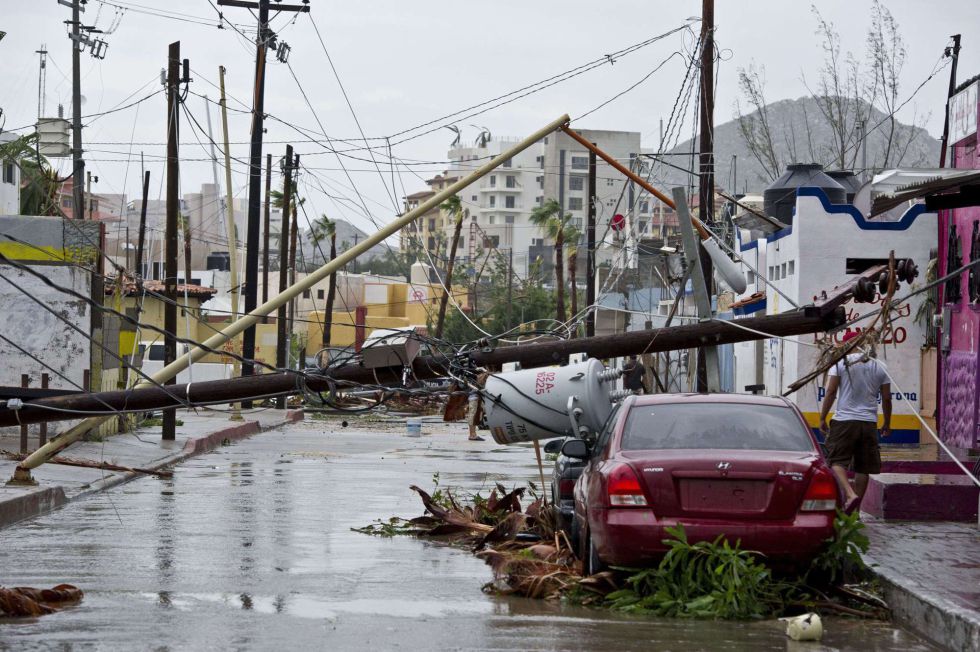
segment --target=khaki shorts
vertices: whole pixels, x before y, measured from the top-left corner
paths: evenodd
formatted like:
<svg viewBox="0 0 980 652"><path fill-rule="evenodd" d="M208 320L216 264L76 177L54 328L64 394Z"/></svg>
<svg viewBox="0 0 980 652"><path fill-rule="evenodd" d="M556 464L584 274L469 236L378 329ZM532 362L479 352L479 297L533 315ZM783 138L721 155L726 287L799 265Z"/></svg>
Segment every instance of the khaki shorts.
<svg viewBox="0 0 980 652"><path fill-rule="evenodd" d="M880 474L881 462L877 423L864 421L843 421L831 420L829 432L826 438L827 460L830 465L850 467L855 473L868 474Z"/></svg>

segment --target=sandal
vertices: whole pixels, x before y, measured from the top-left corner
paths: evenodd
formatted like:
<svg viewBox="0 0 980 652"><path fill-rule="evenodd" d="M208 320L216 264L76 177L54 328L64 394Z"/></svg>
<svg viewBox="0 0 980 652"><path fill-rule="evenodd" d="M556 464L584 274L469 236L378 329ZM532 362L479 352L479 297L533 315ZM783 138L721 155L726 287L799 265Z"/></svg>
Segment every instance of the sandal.
<svg viewBox="0 0 980 652"><path fill-rule="evenodd" d="M472 437L468 438L468 441L476 441L480 442L485 441L485 439L479 436L475 436L477 437Z"/></svg>

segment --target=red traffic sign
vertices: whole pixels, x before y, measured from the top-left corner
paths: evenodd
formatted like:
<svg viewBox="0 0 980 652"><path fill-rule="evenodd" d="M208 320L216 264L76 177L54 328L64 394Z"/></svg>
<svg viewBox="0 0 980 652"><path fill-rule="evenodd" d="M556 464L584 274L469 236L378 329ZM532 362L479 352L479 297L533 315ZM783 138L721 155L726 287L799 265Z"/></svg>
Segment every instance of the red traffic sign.
<svg viewBox="0 0 980 652"><path fill-rule="evenodd" d="M611 219L610 222L610 228L615 231L620 231L625 228L626 224L626 219L624 215L616 213Z"/></svg>

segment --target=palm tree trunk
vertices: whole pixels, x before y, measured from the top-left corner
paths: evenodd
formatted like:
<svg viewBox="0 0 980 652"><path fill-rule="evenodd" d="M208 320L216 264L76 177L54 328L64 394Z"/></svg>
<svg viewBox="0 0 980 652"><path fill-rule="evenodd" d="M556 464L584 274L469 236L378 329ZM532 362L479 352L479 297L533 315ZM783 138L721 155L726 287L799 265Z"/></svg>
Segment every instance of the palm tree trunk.
<svg viewBox="0 0 980 652"><path fill-rule="evenodd" d="M329 276L328 289L324 317L322 341L322 348L329 348L331 341L332 315L336 292L336 271ZM330 259L331 263L335 259L337 254L336 243L336 233L332 233L330 237Z"/></svg>
<svg viewBox="0 0 980 652"><path fill-rule="evenodd" d="M444 322L450 291L451 293L454 264L463 222L461 213L457 213L455 227L451 244L445 279L445 285L441 297L434 337L438 339L442 337L444 325Z"/></svg>
<svg viewBox="0 0 980 652"><path fill-rule="evenodd" d="M569 286L571 311L570 318L575 319L578 313L577 290L576 283L577 261L577 251L573 249L569 254L568 259ZM575 337L577 333L577 328L571 332L571 336Z"/></svg>
<svg viewBox="0 0 980 652"><path fill-rule="evenodd" d="M555 239L555 264L556 286L557 295L556 300L556 320L560 322L565 322L565 302L564 271L564 262L563 253L564 237L563 233L560 229Z"/></svg>

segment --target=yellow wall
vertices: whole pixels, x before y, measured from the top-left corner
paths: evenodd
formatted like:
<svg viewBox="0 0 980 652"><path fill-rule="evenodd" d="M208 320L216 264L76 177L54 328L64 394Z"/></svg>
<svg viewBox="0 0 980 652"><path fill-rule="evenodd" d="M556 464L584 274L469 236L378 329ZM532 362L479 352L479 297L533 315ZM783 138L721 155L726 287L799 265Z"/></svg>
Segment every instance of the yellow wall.
<svg viewBox="0 0 980 652"><path fill-rule="evenodd" d="M386 302L366 304L365 337L369 336L374 329L398 329L429 324L431 314L434 320L441 295L441 287L436 285L428 285L428 298L424 303L407 301L410 289L409 283L394 283L386 286ZM338 348L353 346L356 334L356 322L355 311L341 311L332 313L331 324L331 347ZM322 339L324 311L310 311L308 318L308 351L312 352L318 349ZM466 299L466 290L456 287L453 291L453 297L463 306Z"/></svg>

